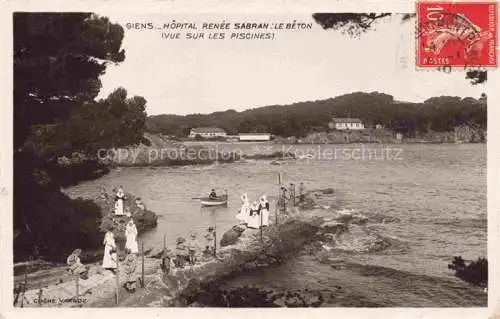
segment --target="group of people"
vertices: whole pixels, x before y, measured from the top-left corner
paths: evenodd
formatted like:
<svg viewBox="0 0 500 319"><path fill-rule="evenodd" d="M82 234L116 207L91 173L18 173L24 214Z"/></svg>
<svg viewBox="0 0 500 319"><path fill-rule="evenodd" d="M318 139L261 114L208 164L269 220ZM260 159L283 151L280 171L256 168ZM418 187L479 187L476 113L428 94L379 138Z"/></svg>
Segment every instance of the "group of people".
<svg viewBox="0 0 500 319"><path fill-rule="evenodd" d="M134 292L136 288L136 278L135 274L137 261L138 246L137 239L138 231L129 207L124 207L124 201L126 197L123 187L120 186L115 195L114 216L125 216L129 218L125 228L125 248L126 256L123 265L123 270L126 277L125 288L130 292ZM174 265L181 268L187 263L194 265L200 256L215 255L215 240L216 236L214 227L210 226L207 230L203 237L204 245L202 245L198 242L196 233L191 233L188 241L182 237L177 238L176 245L175 259L172 260ZM265 195L261 196L259 201L253 201L251 205L247 192L241 195L242 204L239 213L235 216L240 222L240 224L244 224L249 228L257 229L261 227L265 227L269 225L269 218L270 204ZM103 240L104 250L104 254L102 262L102 267L115 272L118 266L118 250L114 232L115 228L111 226L106 233ZM83 279L88 279L89 267L82 264L80 258L82 251L76 248L67 259L68 269L71 273L78 276ZM280 200L295 198L295 188L292 184L289 193L286 188L282 187L280 196ZM303 183L300 183L299 190L299 200L302 202L305 198L305 187ZM144 210L145 206L140 198L136 198L135 204L138 209ZM215 190L211 190L210 198L217 198Z"/></svg>
<svg viewBox="0 0 500 319"><path fill-rule="evenodd" d="M124 191L122 186L120 186L117 191L115 195L114 214L116 216L124 216L131 217L131 212L130 207L125 207L124 202L125 198L126 200L126 195ZM141 199L142 198L136 198L135 203L138 209L145 210L145 206Z"/></svg>
<svg viewBox="0 0 500 319"><path fill-rule="evenodd" d="M203 237L203 245L198 241L197 234L194 232L191 233L189 239L187 240L183 237L178 237L176 241L175 259L173 261L174 266L178 268L183 268L186 263L190 265L194 265L201 256L206 257L210 256L215 254L215 228L211 225L207 230Z"/></svg>
<svg viewBox="0 0 500 319"><path fill-rule="evenodd" d="M137 229L131 218L127 225L125 234L126 238L125 251L126 249L126 256L123 265L123 272L126 278L124 286L130 292L134 292L136 288L136 277L137 259L136 255L138 252L138 247L136 238L137 234ZM102 263L102 267L115 273L118 266L118 249L112 227L106 233L103 241L104 247L104 254Z"/></svg>
<svg viewBox="0 0 500 319"><path fill-rule="evenodd" d="M129 219L125 227L125 250L126 256L123 263L123 270L126 278L125 287L129 292L135 292L136 279L135 275L137 260L138 246L137 239L138 231L129 207L124 207L124 201L126 197L121 185L115 195L114 216L127 216ZM106 233L103 240L104 250L104 254L102 262L102 267L115 273L118 266L118 249L115 237L115 228L111 225ZM135 202L135 205L140 209L145 209L144 205L139 197Z"/></svg>
<svg viewBox="0 0 500 319"><path fill-rule="evenodd" d="M240 222L241 224L245 224L249 228L257 229L261 227L269 226L269 214L270 206L266 196L264 195L260 197L259 202L255 201L251 204L249 199L247 193L243 193L241 197L242 203L240 210L236 217Z"/></svg>
<svg viewBox="0 0 500 319"><path fill-rule="evenodd" d="M244 224L249 228L257 229L258 228L268 226L269 222L270 204L265 195L261 196L258 202L254 201L251 205L247 193L241 194L242 205L239 212L236 217L240 222L240 224ZM290 188L288 189L282 185L278 202L280 209L284 209L286 201L293 200L295 204L295 184L290 184ZM303 182L301 182L299 186L299 202L304 202L306 190Z"/></svg>

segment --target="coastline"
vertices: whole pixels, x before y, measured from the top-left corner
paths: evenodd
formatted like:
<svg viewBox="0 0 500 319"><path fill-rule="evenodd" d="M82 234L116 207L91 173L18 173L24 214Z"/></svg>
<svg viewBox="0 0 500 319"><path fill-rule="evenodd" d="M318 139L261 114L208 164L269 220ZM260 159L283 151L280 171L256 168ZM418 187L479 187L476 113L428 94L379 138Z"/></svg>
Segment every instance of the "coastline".
<svg viewBox="0 0 500 319"><path fill-rule="evenodd" d="M359 265L343 261L331 254L328 245L348 233L350 228L363 225L368 221L362 216L338 211L338 204L334 195L327 189L308 191L305 203L289 210L287 215L281 215L277 225L273 224L263 231L261 242L260 231L247 229L233 244L218 248L217 257L181 269L173 268L169 274L163 274L160 268L162 247L150 247L145 258L145 277L146 289L138 289L136 293L129 294L122 287L118 306L153 307L222 306L218 298L223 294L233 303L225 306L238 306L235 296L253 296L253 300L243 306L256 306L268 303L269 307L288 306L316 307L321 306L360 306L365 307L384 306L371 299L370 293L362 297L363 292L344 278L345 271L357 271L359 275L358 282L367 276L377 276L394 272L402 275L389 275L397 283L406 282L408 276L393 269L366 265ZM334 283L341 287L328 292L336 301L332 304L314 291L295 291L282 294L279 290L265 289L265 293L261 293L260 288L243 286L239 287L226 286L227 280L261 269L270 269L305 256L309 258L318 258L319 262L332 271ZM104 273L97 264L91 266L91 276L88 283L81 281L80 293L85 302L81 303L43 304L48 307L106 307L115 306L116 277L104 270ZM474 306L486 305L487 295L478 289L461 281L427 276L412 290L417 298L427 298L426 289L431 289L449 295L451 291L457 289L462 292L459 296L450 299L449 306L468 300L467 304ZM62 300L75 293L72 281L44 287L42 293ZM380 242L370 246L369 249L382 250L390 249L393 244ZM36 298L39 289L28 290L25 298ZM357 301L351 300L355 296L359 297ZM26 306L41 306L32 303ZM207 299L207 292L213 299Z"/></svg>
<svg viewBox="0 0 500 319"><path fill-rule="evenodd" d="M121 234L124 230L119 227L113 220L114 208L114 194L102 192L101 194L93 198L86 198L86 200L92 200L99 208L101 215L99 222L99 229L93 229L92 233L99 234L100 237L95 239L97 243L101 243L106 230L109 225L115 224L116 232L115 236L125 236ZM130 193L126 193L125 205L132 208L131 211L138 230L138 234L141 234L156 227L158 218L157 214L147 209L140 209L134 208L137 197ZM42 270L42 271L49 270L55 267L60 267L64 262L39 259L32 261L24 260L14 263L14 275L17 277L26 273L30 274ZM103 250L100 244L93 248L84 249L79 257L83 263L94 263L101 260L103 256ZM17 278L14 284L18 284L25 278ZM65 260L66 256L60 259Z"/></svg>

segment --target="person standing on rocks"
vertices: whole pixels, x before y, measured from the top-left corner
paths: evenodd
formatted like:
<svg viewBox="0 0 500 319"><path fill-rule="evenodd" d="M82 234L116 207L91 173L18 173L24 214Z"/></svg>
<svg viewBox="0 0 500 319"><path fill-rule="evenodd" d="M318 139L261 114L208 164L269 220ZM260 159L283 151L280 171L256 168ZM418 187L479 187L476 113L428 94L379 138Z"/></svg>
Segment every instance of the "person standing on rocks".
<svg viewBox="0 0 500 319"><path fill-rule="evenodd" d="M181 237L178 237L176 241L176 262L175 260L176 267L180 268L184 268L184 264L189 261L189 251L187 245L184 243L186 242L185 238Z"/></svg>
<svg viewBox="0 0 500 319"><path fill-rule="evenodd" d="M142 199L138 197L135 201L136 206L141 210L145 210L146 209L145 205L142 201Z"/></svg>
<svg viewBox="0 0 500 319"><path fill-rule="evenodd" d="M210 254L214 254L214 243L215 237L214 230L215 230L213 226L210 226L207 231L207 232L204 236L206 242L205 247L205 252Z"/></svg>
<svg viewBox="0 0 500 319"><path fill-rule="evenodd" d="M249 228L258 229L260 226L260 215L259 206L257 202L258 201L254 201L251 207L249 220L247 225Z"/></svg>
<svg viewBox="0 0 500 319"><path fill-rule="evenodd" d="M270 206L266 196L264 194L260 199L260 206L259 204L260 210L260 214L262 214L261 219L262 221L262 225L260 226L264 226L264 227L269 225L269 210Z"/></svg>
<svg viewBox="0 0 500 319"><path fill-rule="evenodd" d="M74 275L78 275L80 278L85 280L89 278L88 277L89 267L85 265L82 264L79 257L81 253L81 249L75 249L72 253L67 259L67 265L68 263L70 273Z"/></svg>
<svg viewBox="0 0 500 319"><path fill-rule="evenodd" d="M131 218L127 224L125 232L126 240L126 249L130 250L130 254L131 253L135 254L138 253L137 234L138 234L137 228L132 218Z"/></svg>
<svg viewBox="0 0 500 319"><path fill-rule="evenodd" d="M240 222L240 224L248 224L249 217L250 211L250 206L249 199L247 193L243 193L241 197L242 203L239 214L236 215L236 217Z"/></svg>
<svg viewBox="0 0 500 319"><path fill-rule="evenodd" d="M116 260L117 256L116 251L116 245L113 232L111 228L110 230L108 230L105 236L103 243L105 247L104 248L104 253L103 260L102 264L103 268L114 271L116 268Z"/></svg>
<svg viewBox="0 0 500 319"><path fill-rule="evenodd" d="M197 255L200 249L197 239L196 233L192 232L190 235L190 238L187 244L189 252L189 261L191 265L194 265L196 263Z"/></svg>
<svg viewBox="0 0 500 319"><path fill-rule="evenodd" d="M299 188L299 200L300 202L304 202L305 198L305 193L306 191L305 186L303 182L301 182Z"/></svg>
<svg viewBox="0 0 500 319"><path fill-rule="evenodd" d="M133 254L129 254L126 258L124 264L125 283L124 286L126 290L130 293L131 293L135 292L136 288L136 282L137 278L136 274L137 262L136 256Z"/></svg>
<svg viewBox="0 0 500 319"><path fill-rule="evenodd" d="M119 216L124 214L124 204L125 194L122 186L120 186L116 194L115 199L115 215L117 215Z"/></svg>

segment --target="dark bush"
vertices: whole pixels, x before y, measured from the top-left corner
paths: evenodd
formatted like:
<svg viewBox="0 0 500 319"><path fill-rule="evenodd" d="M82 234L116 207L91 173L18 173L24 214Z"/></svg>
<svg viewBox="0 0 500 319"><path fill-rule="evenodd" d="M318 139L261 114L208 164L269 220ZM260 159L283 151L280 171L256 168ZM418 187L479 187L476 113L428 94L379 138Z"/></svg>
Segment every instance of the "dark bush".
<svg viewBox="0 0 500 319"><path fill-rule="evenodd" d="M96 204L89 200L78 199L74 200L59 192L53 192L37 198L37 205L30 206L30 211L22 214L29 215L29 224L22 228L17 229L18 233L14 241L15 260L23 260L31 255L38 258L64 262L69 254L76 248L84 249L94 249L100 246L102 240L99 226L101 215L100 209Z"/></svg>
<svg viewBox="0 0 500 319"><path fill-rule="evenodd" d="M477 286L483 287L487 287L488 283L488 262L486 258L479 258L475 261L471 261L468 265L461 256L455 256L451 264L448 265L448 268L455 271L455 276L467 282Z"/></svg>

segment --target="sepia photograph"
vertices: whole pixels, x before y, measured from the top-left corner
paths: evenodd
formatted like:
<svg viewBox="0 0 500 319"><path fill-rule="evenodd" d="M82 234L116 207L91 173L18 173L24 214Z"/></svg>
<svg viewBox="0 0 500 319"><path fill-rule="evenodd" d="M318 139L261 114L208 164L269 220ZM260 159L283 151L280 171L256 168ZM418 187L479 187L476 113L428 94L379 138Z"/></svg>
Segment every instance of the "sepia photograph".
<svg viewBox="0 0 500 319"><path fill-rule="evenodd" d="M497 5L493 3L455 5L421 3L410 12L317 12L289 14L138 13L101 10L89 12L13 12L13 128L13 308L196 307L225 308L408 308L488 308L487 199L487 140L488 76L497 64Z"/></svg>

